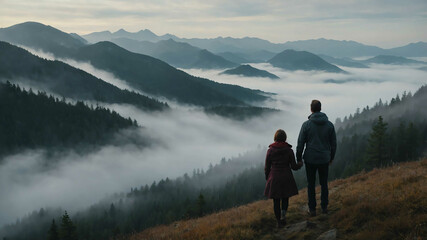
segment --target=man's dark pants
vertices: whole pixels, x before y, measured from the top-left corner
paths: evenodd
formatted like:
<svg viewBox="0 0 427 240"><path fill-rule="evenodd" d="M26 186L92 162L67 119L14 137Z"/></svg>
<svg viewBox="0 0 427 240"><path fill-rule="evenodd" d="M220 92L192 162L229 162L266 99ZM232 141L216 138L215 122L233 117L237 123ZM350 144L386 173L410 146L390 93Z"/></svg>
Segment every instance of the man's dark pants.
<svg viewBox="0 0 427 240"><path fill-rule="evenodd" d="M321 186L321 205L322 209L327 209L328 203L328 173L329 163L323 164L314 164L306 163L305 166L308 185L307 190L308 188L308 205L311 211L316 209L315 187L316 173L317 171L319 174L319 182Z"/></svg>

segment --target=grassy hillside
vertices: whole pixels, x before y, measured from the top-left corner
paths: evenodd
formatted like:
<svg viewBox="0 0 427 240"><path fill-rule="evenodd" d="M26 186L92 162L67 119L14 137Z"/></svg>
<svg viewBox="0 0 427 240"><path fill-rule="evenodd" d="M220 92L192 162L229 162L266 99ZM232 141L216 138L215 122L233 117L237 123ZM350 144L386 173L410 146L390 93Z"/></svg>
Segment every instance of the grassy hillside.
<svg viewBox="0 0 427 240"><path fill-rule="evenodd" d="M321 234L330 230L336 231L336 239L426 239L427 232L427 159L418 161L403 163L384 169L375 169L369 172L363 172L347 179L335 180L329 184L330 194L330 213L326 215L319 215L315 217L307 217L306 212L306 189L301 190L297 196L291 198L288 216L288 225L279 231L276 227L271 200L263 200L239 207L209 215L201 218L175 222L169 225L152 228L128 237L132 240L149 239L317 239ZM318 187L315 192L321 192Z"/></svg>

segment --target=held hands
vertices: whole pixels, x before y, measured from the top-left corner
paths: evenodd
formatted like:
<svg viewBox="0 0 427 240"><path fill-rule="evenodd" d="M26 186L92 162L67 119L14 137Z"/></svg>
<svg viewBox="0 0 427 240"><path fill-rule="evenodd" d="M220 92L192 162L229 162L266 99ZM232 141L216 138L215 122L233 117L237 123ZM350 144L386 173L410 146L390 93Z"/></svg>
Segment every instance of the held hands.
<svg viewBox="0 0 427 240"><path fill-rule="evenodd" d="M303 165L303 162L302 161L298 161L297 164L299 170Z"/></svg>

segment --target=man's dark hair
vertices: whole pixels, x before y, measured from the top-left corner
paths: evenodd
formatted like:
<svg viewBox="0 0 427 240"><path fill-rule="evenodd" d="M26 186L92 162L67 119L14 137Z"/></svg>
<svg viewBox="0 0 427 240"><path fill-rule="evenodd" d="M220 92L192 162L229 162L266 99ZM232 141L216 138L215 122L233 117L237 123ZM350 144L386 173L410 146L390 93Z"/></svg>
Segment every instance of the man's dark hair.
<svg viewBox="0 0 427 240"><path fill-rule="evenodd" d="M281 129L278 129L275 134L274 137L274 141L277 142L285 142L287 138L287 135L285 131Z"/></svg>
<svg viewBox="0 0 427 240"><path fill-rule="evenodd" d="M321 110L321 102L318 100L312 100L311 105L311 111L314 112L320 112Z"/></svg>

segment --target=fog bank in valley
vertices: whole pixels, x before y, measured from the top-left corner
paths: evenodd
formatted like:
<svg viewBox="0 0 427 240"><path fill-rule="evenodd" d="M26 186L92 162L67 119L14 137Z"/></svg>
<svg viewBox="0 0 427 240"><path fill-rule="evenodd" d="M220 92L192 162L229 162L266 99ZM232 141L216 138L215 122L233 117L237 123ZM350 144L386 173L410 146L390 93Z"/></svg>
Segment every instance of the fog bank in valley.
<svg viewBox="0 0 427 240"><path fill-rule="evenodd" d="M418 70L418 66L374 65L366 69L351 68L339 66L349 74L318 72L314 71L285 71L279 68L276 68L267 63L251 64L251 65L260 69L266 70L280 77L277 81L266 78L250 78L231 75L218 75L222 70L207 71L198 69L193 69L187 70L191 75L202 76L219 82L235 84L254 89L260 89L267 92L277 93L273 101L265 103L269 107L283 109L300 118L297 122L300 122L310 114L309 109L309 105L312 99L319 99L323 104L322 109L329 117L333 122L338 117L343 117L355 112L357 108L362 108L368 105L371 106L381 98L384 102L405 91L414 93L418 88L427 83L427 72ZM326 80L334 80L341 83L327 83ZM290 129L295 127L289 124Z"/></svg>
<svg viewBox="0 0 427 240"><path fill-rule="evenodd" d="M289 72L273 67L268 64L253 64L254 67L266 70L279 76L278 81L265 78L251 78L236 76L218 75L219 70L205 71L194 69L184 70L191 74L224 83L230 83L277 94L271 100L260 105L283 110L275 115L257 117L246 121L235 121L216 116L206 114L198 107L181 105L172 101L167 101L172 107L170 111L150 113L141 111L133 106L115 104L106 106L118 112L123 116L136 119L142 127L136 130L138 135L150 140L150 147L143 147L131 145L106 146L85 155L74 152L58 154L58 164L51 168L46 169L42 167L45 156L43 150L30 151L7 157L0 166L0 213L0 225L11 222L31 211L44 207L61 207L70 211L74 211L86 207L107 195L116 192L128 191L133 187L149 184L162 178L174 178L197 168L207 168L210 163L219 163L222 157L229 158L252 150L263 149L272 142L275 130L282 127L288 134L289 142L295 146L299 129L309 114L309 104L312 99L319 99L323 104L323 109L328 115L331 121L354 112L358 107L371 106L379 99L388 100L405 91L415 91L426 82L427 73L410 67L398 66L391 67L378 65L368 69L342 68L350 74L338 74L315 72ZM121 88L133 90L125 81L117 78L112 74L95 68L88 63L65 60L68 64L80 68ZM353 80L339 84L323 82L328 79L339 80ZM128 133L123 130L120 137L126 137ZM258 159L261 164L265 159Z"/></svg>

